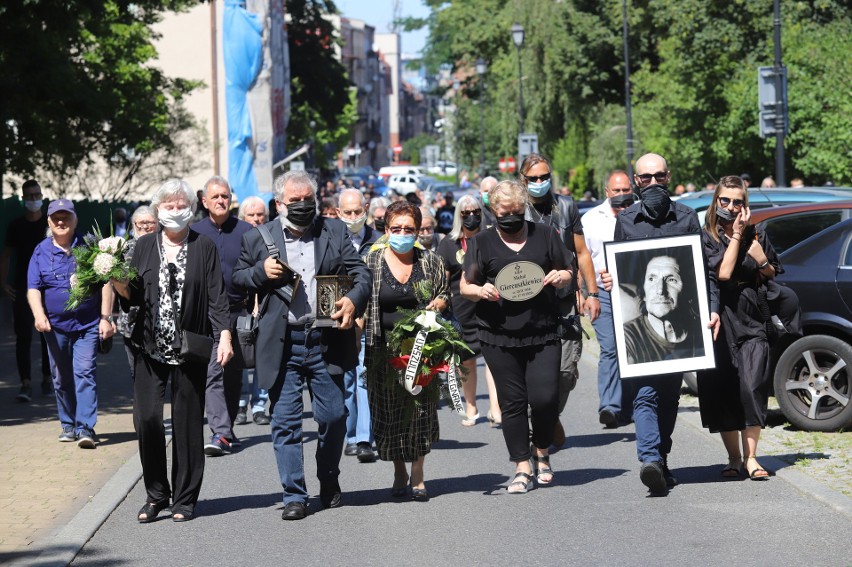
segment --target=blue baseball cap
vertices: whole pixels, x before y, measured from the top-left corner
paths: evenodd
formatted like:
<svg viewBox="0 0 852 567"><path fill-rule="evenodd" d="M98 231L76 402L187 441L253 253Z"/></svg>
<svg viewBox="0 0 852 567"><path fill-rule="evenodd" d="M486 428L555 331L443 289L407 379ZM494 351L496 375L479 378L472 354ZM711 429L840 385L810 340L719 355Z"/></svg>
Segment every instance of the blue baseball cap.
<svg viewBox="0 0 852 567"><path fill-rule="evenodd" d="M57 212L62 211L66 211L71 213L76 214L73 202L67 199L58 199L50 202L47 212L48 216L52 215Z"/></svg>

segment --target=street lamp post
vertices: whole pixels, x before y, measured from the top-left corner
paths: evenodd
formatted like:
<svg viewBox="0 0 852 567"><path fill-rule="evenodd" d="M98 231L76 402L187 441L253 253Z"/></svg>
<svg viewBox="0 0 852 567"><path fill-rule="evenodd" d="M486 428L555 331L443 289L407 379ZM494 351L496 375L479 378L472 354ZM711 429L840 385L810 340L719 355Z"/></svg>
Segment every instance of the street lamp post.
<svg viewBox="0 0 852 567"><path fill-rule="evenodd" d="M459 187L459 172L461 167L459 147L459 128L460 124L459 117L459 102L460 82L456 79L453 84L454 95L455 99L454 106L453 135L454 135L453 150L453 156L456 167L455 170L455 185Z"/></svg>
<svg viewBox="0 0 852 567"><path fill-rule="evenodd" d="M485 132L484 109L484 101L483 97L485 88L485 81L484 76L486 72L487 68L485 61L481 58L479 58L476 63L476 72L480 78L480 85L479 98L481 125L481 136L480 159L480 168L483 176L485 172Z"/></svg>
<svg viewBox="0 0 852 567"><path fill-rule="evenodd" d="M631 105L629 52L628 37L627 0L623 0L623 40L624 52L625 74L625 97L626 119L626 141L627 159L626 170L628 177L632 182L633 178L632 163L634 152L632 130Z"/></svg>
<svg viewBox="0 0 852 567"><path fill-rule="evenodd" d="M519 80L519 108L520 112L519 116L520 122L520 127L519 134L524 133L524 108L523 97L522 74L521 52L521 48L524 42L524 28L518 23L513 23L511 30L513 41L517 49L518 58Z"/></svg>

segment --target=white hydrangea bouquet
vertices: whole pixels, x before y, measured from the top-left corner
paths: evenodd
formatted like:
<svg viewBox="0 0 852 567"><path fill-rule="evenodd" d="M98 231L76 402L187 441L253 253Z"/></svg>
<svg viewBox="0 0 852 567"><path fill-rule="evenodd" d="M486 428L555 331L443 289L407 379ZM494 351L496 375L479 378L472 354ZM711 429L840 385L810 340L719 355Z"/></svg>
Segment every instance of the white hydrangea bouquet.
<svg viewBox="0 0 852 567"><path fill-rule="evenodd" d="M93 233L88 234L83 238L84 244L76 247L72 250L76 263L76 271L70 278L71 285L68 299L65 306L66 310L76 309L85 300L98 292L101 287L112 279L125 280L135 277L135 269L130 267L129 262L125 259L124 254L128 238L113 236L104 238L96 222Z"/></svg>

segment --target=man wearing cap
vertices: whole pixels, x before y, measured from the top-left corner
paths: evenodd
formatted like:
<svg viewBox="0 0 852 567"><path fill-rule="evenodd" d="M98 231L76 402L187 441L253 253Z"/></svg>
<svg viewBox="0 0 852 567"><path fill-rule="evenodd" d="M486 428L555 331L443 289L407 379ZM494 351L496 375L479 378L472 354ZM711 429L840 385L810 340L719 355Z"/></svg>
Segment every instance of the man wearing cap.
<svg viewBox="0 0 852 567"><path fill-rule="evenodd" d="M114 294L111 285L104 285L100 291L85 299L78 307L69 310L65 307L77 268L72 249L83 244L83 239L76 233L77 219L73 203L65 198L50 202L48 209L48 223L50 235L36 246L28 267L27 282L27 299L33 315L36 330L44 334L54 372L53 379L58 412L62 428L59 438L60 442L76 442L80 448L93 449L96 445L95 427L97 419L96 365L98 342L112 336L116 330L111 316Z"/></svg>
<svg viewBox="0 0 852 567"><path fill-rule="evenodd" d="M31 378L31 347L34 321L27 300L27 274L29 262L35 248L45 237L47 229L47 218L43 211L43 197L41 188L36 180L28 180L22 185L23 201L26 210L23 215L11 221L7 228L5 244L0 262L0 282L3 292L13 301L13 312L14 330L16 337L16 361L21 384L16 400L25 403L30 401L32 395ZM46 344L43 335L39 334L41 349L42 395L50 395L53 390ZM9 283L9 274L13 253L15 258L13 282Z"/></svg>

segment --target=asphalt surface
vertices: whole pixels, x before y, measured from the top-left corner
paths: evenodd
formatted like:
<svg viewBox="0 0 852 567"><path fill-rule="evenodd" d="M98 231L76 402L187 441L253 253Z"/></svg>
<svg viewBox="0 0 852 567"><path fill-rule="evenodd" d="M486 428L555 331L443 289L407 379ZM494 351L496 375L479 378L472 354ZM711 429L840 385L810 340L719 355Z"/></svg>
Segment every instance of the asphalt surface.
<svg viewBox="0 0 852 567"><path fill-rule="evenodd" d="M680 483L667 497L650 497L639 479L632 425L607 431L596 420L597 397L594 358L586 354L581 362L581 379L562 417L569 439L551 461L556 473L554 484L520 495L507 495L505 488L512 472L500 429L491 429L484 420L474 428L461 427L457 414L441 409L441 440L426 459L426 484L432 498L427 504L391 499L392 463L361 464L353 457L343 457L340 480L344 493L343 507L326 511L320 507L313 455L316 447L315 425L306 403L305 461L312 514L302 521L282 521L280 488L267 428L250 424L237 428L245 447L237 454L208 460L196 520L174 524L165 514L155 523L139 525L135 517L145 498L137 464L130 460L91 502L30 565L64 564L73 556L75 540L86 540L86 526L97 530L74 559L73 566L170 565L191 566L288 563L303 565L603 565L849 565L852 560L852 518L847 499L829 491L815 495L795 482L799 477L784 469L767 482L724 480L719 475L726 456L718 439L695 427L695 416L682 412L669 462ZM480 379L480 412L486 409L484 381ZM785 466L779 459L763 458L768 468Z"/></svg>

